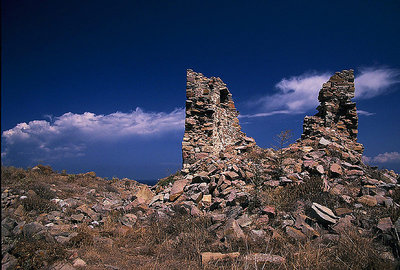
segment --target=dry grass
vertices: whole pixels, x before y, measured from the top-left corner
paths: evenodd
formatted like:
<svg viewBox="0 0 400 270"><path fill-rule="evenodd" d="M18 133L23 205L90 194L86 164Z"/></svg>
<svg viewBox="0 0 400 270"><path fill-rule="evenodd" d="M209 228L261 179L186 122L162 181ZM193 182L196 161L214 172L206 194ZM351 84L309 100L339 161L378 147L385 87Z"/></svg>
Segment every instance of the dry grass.
<svg viewBox="0 0 400 270"><path fill-rule="evenodd" d="M275 225L275 233L268 231L266 237L262 239L228 240L222 241L208 229L212 224L208 217L193 217L176 207L174 213L160 219L156 214L144 220L139 219L133 228L128 228L119 223L124 211L112 211L103 216L104 223L99 227L91 228L85 222L73 230L77 233L67 244L50 243L41 238L17 238L11 252L18 260L20 269L41 269L56 261L63 260L71 261L71 255L81 257L88 265L86 269L109 269L113 267L121 269L292 269L395 269L394 263L383 260L380 256L383 247L375 236L361 234L357 231L349 231L341 235L338 241L326 243L317 239L300 242L288 237L281 227ZM110 192L118 192L117 183L109 182L96 178L82 175L68 176L53 173L45 174L13 168L2 168L2 188L6 186L16 189L33 190L42 201L33 202L26 201L24 206L26 210L36 208L44 212L51 210L40 205L47 205L54 196L65 198L70 195L87 197L87 190L93 188L99 191ZM283 188L268 188L261 192L262 205L274 205L278 211L293 211L298 199L307 202L317 202L332 208L343 204L337 197L322 191L322 182L320 178L312 176L309 180L300 185L289 185ZM244 256L251 253L267 253L279 255L286 258L286 263L280 265L268 264L259 264L243 261ZM236 260L214 261L202 267L200 253L208 251L225 253L238 251L243 255ZM394 218L399 216L397 209L366 208L367 214L364 218L371 218L375 223L379 217L390 216ZM47 187L55 184L57 193Z"/></svg>
<svg viewBox="0 0 400 270"><path fill-rule="evenodd" d="M66 255L65 248L61 245L57 243L53 243L49 242L44 239L29 238L21 236L20 238L16 239L14 248L11 250L11 254L15 256L18 261L19 269L39 269L44 268L53 262L64 259Z"/></svg>
<svg viewBox="0 0 400 270"><path fill-rule="evenodd" d="M296 203L300 200L307 203L316 202L320 204L324 205L330 208L333 208L341 206L345 206L345 204L340 197L331 194L323 191L323 183L321 178L317 176L312 176L303 183L296 183L288 185L285 187L271 188L267 188L262 192L261 196L263 205L271 205L275 206L278 210L285 211L290 211L295 210Z"/></svg>
<svg viewBox="0 0 400 270"><path fill-rule="evenodd" d="M170 176L163 178L158 181L156 185L163 187L167 186L171 183L173 183L181 176L181 172L179 171L178 171L175 173L170 175Z"/></svg>

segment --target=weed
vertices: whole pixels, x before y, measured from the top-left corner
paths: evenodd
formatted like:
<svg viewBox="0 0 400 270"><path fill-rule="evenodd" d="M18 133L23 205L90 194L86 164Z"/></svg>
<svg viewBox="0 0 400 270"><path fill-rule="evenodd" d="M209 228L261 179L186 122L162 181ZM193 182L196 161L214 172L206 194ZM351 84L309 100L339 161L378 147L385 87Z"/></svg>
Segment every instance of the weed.
<svg viewBox="0 0 400 270"><path fill-rule="evenodd" d="M372 240L372 237L370 238L363 237L358 231L354 230L350 230L341 234L341 236L338 245L334 249L332 254L334 257L331 263L334 269L391 269L392 267L380 257L377 251L374 247L374 244Z"/></svg>
<svg viewBox="0 0 400 270"><path fill-rule="evenodd" d="M35 183L31 188L37 195L39 197L45 200L49 200L55 198L56 196L55 192L51 190L50 189L48 186L42 183Z"/></svg>
<svg viewBox="0 0 400 270"><path fill-rule="evenodd" d="M398 187L396 187L393 191L392 196L391 196L394 202L398 204L400 204L400 188Z"/></svg>
<svg viewBox="0 0 400 270"><path fill-rule="evenodd" d="M281 131L280 134L276 135L275 140L275 142L278 144L272 147L277 151L278 156L275 162L275 171L276 177L279 177L283 175L284 170L283 166L284 154L284 148L289 142L293 136L293 132L290 130L284 130L286 131Z"/></svg>
<svg viewBox="0 0 400 270"><path fill-rule="evenodd" d="M38 196L33 196L27 198L23 200L22 201L21 203L26 211L31 211L33 210L38 212L39 213L50 213L48 212L59 210L59 206L56 204L46 199L44 199Z"/></svg>
<svg viewBox="0 0 400 270"><path fill-rule="evenodd" d="M52 168L49 166L44 165L40 164L39 163L36 167L40 169L39 171L41 174L48 175L52 175L50 174L54 173Z"/></svg>
<svg viewBox="0 0 400 270"><path fill-rule="evenodd" d="M66 257L66 253L64 249L60 244L56 243L49 243L43 239L21 238L16 241L16 242L14 247L11 252L18 260L18 264L17 269L41 269L58 260L64 259Z"/></svg>
<svg viewBox="0 0 400 270"><path fill-rule="evenodd" d="M167 186L171 183L175 182L177 178L182 174L180 173L182 172L178 171L176 173L164 178L160 179L157 183L156 185L158 185L163 187Z"/></svg>
<svg viewBox="0 0 400 270"><path fill-rule="evenodd" d="M337 207L341 202L339 197L323 191L323 183L322 179L318 176L311 176L310 178L299 184L297 183L288 185L284 188L267 188L262 194L263 205L267 204L276 206L280 210L287 211L294 210L297 201L301 200L305 202L316 202L331 208Z"/></svg>
<svg viewBox="0 0 400 270"><path fill-rule="evenodd" d="M118 189L115 188L112 184L113 183L108 183L105 185L105 189L109 192L114 193L118 193Z"/></svg>
<svg viewBox="0 0 400 270"><path fill-rule="evenodd" d="M70 239L68 243L68 246L73 247L77 247L79 248L88 246L92 246L94 242L93 237L93 233L90 228L89 228L84 224L77 228L77 230L78 234Z"/></svg>

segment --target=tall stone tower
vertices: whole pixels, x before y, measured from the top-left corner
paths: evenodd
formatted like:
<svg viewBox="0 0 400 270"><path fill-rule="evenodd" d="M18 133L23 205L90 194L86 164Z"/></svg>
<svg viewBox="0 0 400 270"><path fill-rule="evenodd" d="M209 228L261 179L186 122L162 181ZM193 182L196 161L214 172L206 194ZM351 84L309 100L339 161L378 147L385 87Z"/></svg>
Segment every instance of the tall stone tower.
<svg viewBox="0 0 400 270"><path fill-rule="evenodd" d="M187 70L186 103L186 109L185 132L182 144L183 169L187 168L192 164L201 159L211 156L216 156L228 146L233 145L237 146L255 144L253 139L247 137L242 131L237 117L239 114L235 107L231 94L223 81L219 78L212 77L208 78L201 74L189 69Z"/></svg>
<svg viewBox="0 0 400 270"><path fill-rule="evenodd" d="M348 142L349 147L353 148L353 150L361 155L363 151L363 146L357 142L358 126L358 118L355 103L350 100L355 97L354 96L355 91L353 70L344 70L340 72L336 72L327 82L323 84L322 88L319 93L319 98L320 104L317 108L318 112L316 115L309 117L305 117L303 127L302 139L314 137L328 137L335 141L339 141Z"/></svg>

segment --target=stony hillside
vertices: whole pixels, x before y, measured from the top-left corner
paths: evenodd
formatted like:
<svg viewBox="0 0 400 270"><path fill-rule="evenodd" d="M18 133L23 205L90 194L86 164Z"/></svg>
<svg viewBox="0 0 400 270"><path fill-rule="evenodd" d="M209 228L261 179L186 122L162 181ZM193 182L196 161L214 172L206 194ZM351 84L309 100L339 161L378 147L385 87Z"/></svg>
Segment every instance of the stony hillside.
<svg viewBox="0 0 400 270"><path fill-rule="evenodd" d="M277 135L277 147L273 149L261 149L256 142L241 131L232 95L220 78L209 78L188 69L185 132L182 144L183 169L175 174L160 180L155 186L150 187L128 179L105 180L98 177L93 172L80 175L53 172L48 166L38 166L28 170L2 167L2 269L183 269L397 269L400 252L399 232L400 228L400 198L399 175L394 172L370 167L361 161L364 146L357 142L358 120L355 102L351 100L355 95L353 70L338 71L323 85L318 97L320 104L317 115L304 118L303 134L294 144L286 145L291 138L290 130Z"/></svg>

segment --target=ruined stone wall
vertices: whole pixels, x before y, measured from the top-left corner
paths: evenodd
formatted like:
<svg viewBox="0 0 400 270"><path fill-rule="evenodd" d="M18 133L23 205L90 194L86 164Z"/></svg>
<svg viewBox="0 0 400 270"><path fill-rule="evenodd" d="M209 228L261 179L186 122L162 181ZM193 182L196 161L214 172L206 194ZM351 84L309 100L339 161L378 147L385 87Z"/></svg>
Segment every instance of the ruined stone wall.
<svg viewBox="0 0 400 270"><path fill-rule="evenodd" d="M317 109L318 113L314 116L304 118L302 139L317 137L328 137L334 140L349 141L354 143L353 149L361 154L363 150L362 145L356 143L358 131L358 118L355 103L350 100L355 97L354 96L355 91L353 70L344 70L341 72L336 72L323 86L319 93L319 98L320 104Z"/></svg>
<svg viewBox="0 0 400 270"><path fill-rule="evenodd" d="M239 114L235 107L231 94L223 81L219 78L212 77L207 79L202 73L197 73L189 69L187 70L186 103L186 109L185 132L182 144L183 168L187 168L198 160L211 156L218 156L220 152L230 145L235 145L239 148L242 145L255 144L253 139L247 138L242 131L237 117Z"/></svg>

